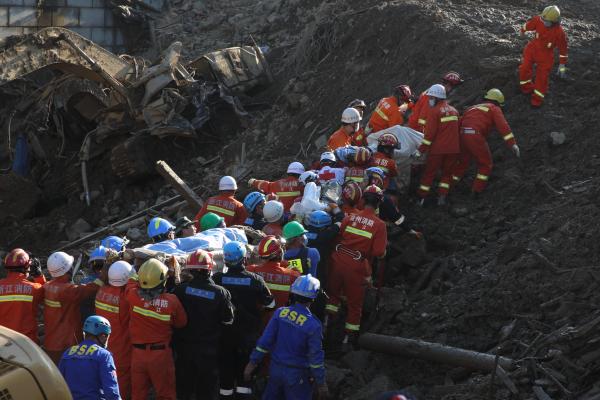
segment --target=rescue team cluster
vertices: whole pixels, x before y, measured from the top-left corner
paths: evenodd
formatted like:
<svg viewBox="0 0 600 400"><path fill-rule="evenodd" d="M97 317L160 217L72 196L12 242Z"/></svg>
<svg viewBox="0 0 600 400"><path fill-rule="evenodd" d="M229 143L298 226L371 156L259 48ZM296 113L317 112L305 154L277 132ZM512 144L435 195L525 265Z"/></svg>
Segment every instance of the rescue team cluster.
<svg viewBox="0 0 600 400"><path fill-rule="evenodd" d="M253 381L257 375L269 375L263 394L264 399L311 399L315 390L322 399L328 396L321 338L339 311L343 295L347 307L343 348L351 348L359 332L365 289L370 284L374 260L385 257L388 226L420 238L422 234L410 228L397 207L395 177L397 170L393 155L400 142L394 134L386 133L379 135L376 148L365 147L368 135L402 123L409 112L408 126L425 135L414 157L428 156L417 193L425 199L437 173L441 169L438 203L443 204L452 185L461 178L473 157L479 166L472 192L482 192L493 166L485 137L495 127L518 157L519 149L501 110L505 96L497 89L488 90L482 102L467 109L461 118L447 100L448 93L463 81L458 73L450 72L413 102L411 90L406 84L395 87L392 96L381 99L364 129L360 125L367 104L355 99L342 114L342 126L329 139L328 150L308 172L300 162L291 162L285 178L272 182L250 178L248 184L258 190L247 195L242 203L235 199L237 182L227 175L219 180L219 195L209 198L194 222L184 217L175 224L157 217L149 222L148 235L154 243L193 235L198 231L245 224L265 233L256 250L262 262L257 265L247 265L246 245L233 241L223 247L224 272L213 273L213 254L200 249L188 255L182 274L175 257L164 263L156 259L137 260L135 267L125 260L127 239L107 236L88 258L92 272L80 285L72 283L74 257L60 251L49 255L46 266L52 279L47 283L40 262L21 249L12 249L3 262L9 276L0 281L0 324L24 334L39 345L37 317L39 306L43 304L44 332L42 346L61 371L75 399L147 399L152 387L158 399L236 399L253 398ZM531 94L532 105L540 106L546 94L549 72L554 61L553 49L558 46L560 58L559 74L564 77L567 48L558 8L552 5L526 23L520 32L535 31L535 38L525 47L520 74L522 92ZM340 204L330 203L325 210L312 211L300 221L291 212L310 182L323 186L332 180L343 185ZM407 400L411 396L389 392L380 399ZM534 63L536 67L535 83L531 77ZM328 297L320 289L326 285Z"/></svg>

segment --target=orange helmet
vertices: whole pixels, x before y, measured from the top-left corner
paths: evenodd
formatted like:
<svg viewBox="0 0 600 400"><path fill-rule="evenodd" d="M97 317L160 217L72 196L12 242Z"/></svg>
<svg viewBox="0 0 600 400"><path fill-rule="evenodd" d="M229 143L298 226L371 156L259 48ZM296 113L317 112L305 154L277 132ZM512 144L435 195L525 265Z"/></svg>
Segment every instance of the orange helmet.
<svg viewBox="0 0 600 400"><path fill-rule="evenodd" d="M199 249L192 253L188 256L185 268L193 270L205 270L212 271L214 264L212 254L204 250Z"/></svg>
<svg viewBox="0 0 600 400"><path fill-rule="evenodd" d="M382 190L377 186L373 184L371 184L366 188L364 192L364 196L365 198L370 197L374 197L381 201L383 198L384 194Z"/></svg>
<svg viewBox="0 0 600 400"><path fill-rule="evenodd" d="M464 81L458 72L450 71L443 76L442 80L444 83L448 83L454 86L461 85Z"/></svg>
<svg viewBox="0 0 600 400"><path fill-rule="evenodd" d="M15 248L9 253L7 255L4 260L4 264L6 268L24 268L30 265L31 261L28 253L20 248Z"/></svg>
<svg viewBox="0 0 600 400"><path fill-rule="evenodd" d="M378 143L380 146L397 148L399 147L399 143L398 138L394 135L390 133L385 133L378 138Z"/></svg>
<svg viewBox="0 0 600 400"><path fill-rule="evenodd" d="M368 148L364 147L358 147L356 152L354 155L354 162L358 165L364 165L370 160L371 156L371 152Z"/></svg>
<svg viewBox="0 0 600 400"><path fill-rule="evenodd" d="M358 183L350 180L344 184L342 191L342 196L343 200L352 205L356 205L360 200L362 196L362 191Z"/></svg>
<svg viewBox="0 0 600 400"><path fill-rule="evenodd" d="M268 235L261 240L258 246L258 253L260 257L268 259L276 256L280 257L283 253L283 249L280 241L277 237L272 235Z"/></svg>

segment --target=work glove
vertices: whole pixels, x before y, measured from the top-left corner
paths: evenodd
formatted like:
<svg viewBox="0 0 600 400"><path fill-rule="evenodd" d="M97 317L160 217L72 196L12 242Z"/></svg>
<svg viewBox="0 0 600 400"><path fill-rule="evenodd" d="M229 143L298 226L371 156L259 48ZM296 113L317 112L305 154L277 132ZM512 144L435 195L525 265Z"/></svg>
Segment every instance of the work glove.
<svg viewBox="0 0 600 400"><path fill-rule="evenodd" d="M557 72L558 77L562 79L566 78L566 66L564 65L559 65Z"/></svg>
<svg viewBox="0 0 600 400"><path fill-rule="evenodd" d="M329 397L329 393L327 384L325 383L320 385L319 385L317 389L318 399L321 400L325 400Z"/></svg>
<svg viewBox="0 0 600 400"><path fill-rule="evenodd" d="M257 179L251 178L250 178L247 183L248 183L248 186L251 187L256 180Z"/></svg>
<svg viewBox="0 0 600 400"><path fill-rule="evenodd" d="M252 379L252 375L255 369L256 369L256 365L254 363L250 362L246 365L246 366L244 370L244 379L246 382L250 382Z"/></svg>
<svg viewBox="0 0 600 400"><path fill-rule="evenodd" d="M511 149L517 158L520 158L520 150L517 144L514 144Z"/></svg>
<svg viewBox="0 0 600 400"><path fill-rule="evenodd" d="M422 232L421 232L411 229L408 233L408 234L413 236L414 237L418 240L420 240L424 237L423 236Z"/></svg>
<svg viewBox="0 0 600 400"><path fill-rule="evenodd" d="M40 260L37 258L32 258L31 261L29 271L29 275L32 277L38 277L42 275L42 269Z"/></svg>

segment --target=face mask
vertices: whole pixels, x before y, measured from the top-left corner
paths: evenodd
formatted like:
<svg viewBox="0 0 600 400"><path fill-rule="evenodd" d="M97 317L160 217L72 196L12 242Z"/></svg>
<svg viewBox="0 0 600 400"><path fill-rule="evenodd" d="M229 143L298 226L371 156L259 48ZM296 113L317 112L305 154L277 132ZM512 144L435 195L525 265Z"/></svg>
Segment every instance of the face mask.
<svg viewBox="0 0 600 400"><path fill-rule="evenodd" d="M436 103L436 99L429 99L428 102L430 107L434 107Z"/></svg>
<svg viewBox="0 0 600 400"><path fill-rule="evenodd" d="M554 24L553 23L549 21L545 21L545 19L543 22L545 27L549 28L550 27Z"/></svg>

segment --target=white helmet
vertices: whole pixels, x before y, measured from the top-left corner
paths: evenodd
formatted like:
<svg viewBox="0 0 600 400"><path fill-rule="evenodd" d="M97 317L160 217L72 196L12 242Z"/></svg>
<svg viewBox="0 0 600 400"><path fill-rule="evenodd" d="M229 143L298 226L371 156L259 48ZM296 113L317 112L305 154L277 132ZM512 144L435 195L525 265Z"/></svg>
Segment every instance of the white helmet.
<svg viewBox="0 0 600 400"><path fill-rule="evenodd" d="M325 152L321 154L320 158L320 162L327 161L333 162L334 163L336 162L336 158L334 153L332 152Z"/></svg>
<svg viewBox="0 0 600 400"><path fill-rule="evenodd" d="M128 262L120 260L116 262L111 265L108 271L108 276L109 284L112 286L120 287L125 285L132 274L133 268Z"/></svg>
<svg viewBox="0 0 600 400"><path fill-rule="evenodd" d="M64 252L53 252L49 257L47 261L47 268L50 274L53 278L57 278L64 275L72 268L74 261L74 257Z"/></svg>
<svg viewBox="0 0 600 400"><path fill-rule="evenodd" d="M359 111L354 108L347 108L342 112L341 122L347 124L355 124L361 121L362 119L361 115L360 115Z"/></svg>
<svg viewBox="0 0 600 400"><path fill-rule="evenodd" d="M305 172L305 169L303 165L299 162L293 162L291 163L290 163L287 169L287 173L290 174L297 174L299 175Z"/></svg>
<svg viewBox="0 0 600 400"><path fill-rule="evenodd" d="M263 214L264 218L267 222L272 223L277 221L281 219L284 213L284 207L282 203L275 200L271 200L266 202L263 208Z"/></svg>
<svg viewBox="0 0 600 400"><path fill-rule="evenodd" d="M236 190L238 189L236 181L233 177L229 176L224 176L220 179L219 184L219 190L222 191L231 191Z"/></svg>
<svg viewBox="0 0 600 400"><path fill-rule="evenodd" d="M425 94L428 96L433 97L440 99L446 99L446 90L444 86L440 84L435 84L429 88L426 92Z"/></svg>
<svg viewBox="0 0 600 400"><path fill-rule="evenodd" d="M319 178L317 173L313 171L306 171L300 175L299 180L301 183L305 185L310 182L317 182Z"/></svg>

